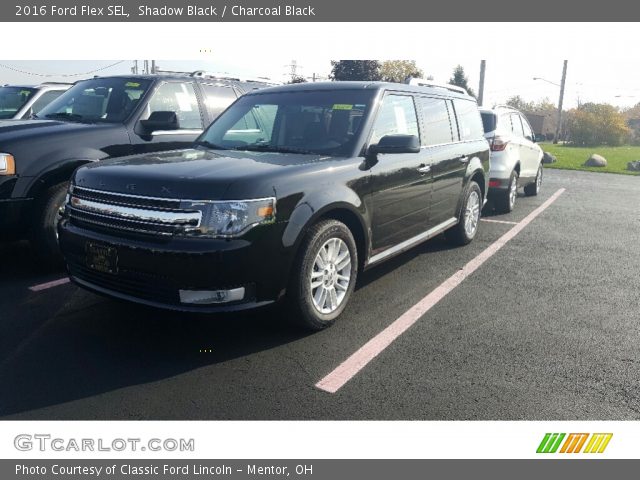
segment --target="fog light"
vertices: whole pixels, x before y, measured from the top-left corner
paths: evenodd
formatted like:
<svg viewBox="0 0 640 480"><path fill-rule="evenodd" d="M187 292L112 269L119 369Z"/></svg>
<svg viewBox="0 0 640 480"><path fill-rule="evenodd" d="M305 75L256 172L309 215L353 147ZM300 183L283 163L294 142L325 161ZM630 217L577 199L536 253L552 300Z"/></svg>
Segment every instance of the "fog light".
<svg viewBox="0 0 640 480"><path fill-rule="evenodd" d="M211 291L205 290L180 290L179 293L181 303L194 304L214 304L234 302L242 300L245 295L245 287L228 290L215 290Z"/></svg>

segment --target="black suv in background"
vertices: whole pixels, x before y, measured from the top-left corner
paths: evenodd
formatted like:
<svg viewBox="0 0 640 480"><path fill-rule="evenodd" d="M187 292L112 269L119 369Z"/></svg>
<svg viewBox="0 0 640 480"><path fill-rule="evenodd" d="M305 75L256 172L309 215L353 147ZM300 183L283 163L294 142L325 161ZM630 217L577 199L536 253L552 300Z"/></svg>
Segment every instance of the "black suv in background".
<svg viewBox="0 0 640 480"><path fill-rule="evenodd" d="M200 72L189 74L98 77L78 82L51 103L38 112L37 119L0 121L0 237L18 238L29 237L41 262L54 265L61 263L55 228L58 210L64 201L70 176L78 166L108 158L170 150L188 147L218 115L242 94L268 85L261 81L242 81L238 79L212 77Z"/></svg>
<svg viewBox="0 0 640 480"><path fill-rule="evenodd" d="M204 132L194 148L104 161L79 168L73 176L63 217L59 224L60 243L72 280L86 289L118 298L171 309L210 312L253 308L288 298L295 320L311 329L321 329L332 323L344 309L356 283L358 273L443 232L454 243L462 245L474 239L487 190L489 151L476 101L457 87L358 82L336 82L291 85L260 90L241 97Z"/></svg>

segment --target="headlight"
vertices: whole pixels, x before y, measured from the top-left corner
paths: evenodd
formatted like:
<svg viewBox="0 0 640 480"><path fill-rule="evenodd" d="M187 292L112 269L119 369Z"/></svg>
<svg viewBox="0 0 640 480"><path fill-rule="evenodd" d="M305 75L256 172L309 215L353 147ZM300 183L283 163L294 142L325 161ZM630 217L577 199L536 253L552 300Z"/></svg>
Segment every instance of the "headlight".
<svg viewBox="0 0 640 480"><path fill-rule="evenodd" d="M197 210L202 212L202 218L199 227L186 229L186 233L211 237L232 237L237 236L260 224L271 223L275 221L275 212L276 198L266 198L253 200L210 202L181 202L181 209L188 210Z"/></svg>
<svg viewBox="0 0 640 480"><path fill-rule="evenodd" d="M13 156L9 154L4 153L0 153L0 175L15 175L15 161Z"/></svg>

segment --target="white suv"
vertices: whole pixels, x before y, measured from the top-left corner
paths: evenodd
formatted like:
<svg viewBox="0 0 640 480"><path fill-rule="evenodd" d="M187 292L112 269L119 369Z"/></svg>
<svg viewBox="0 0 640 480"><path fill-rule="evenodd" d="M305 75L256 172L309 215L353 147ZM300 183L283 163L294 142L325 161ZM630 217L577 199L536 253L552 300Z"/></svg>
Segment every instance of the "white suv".
<svg viewBox="0 0 640 480"><path fill-rule="evenodd" d="M489 182L489 197L493 202L496 209L502 212L509 212L513 210L516 201L518 188L524 186L524 193L529 196L537 195L540 190L543 175L542 150L535 142L535 135L525 116L517 110L507 106L497 106L492 109L480 109L485 131L485 137L489 142L491 148Z"/></svg>

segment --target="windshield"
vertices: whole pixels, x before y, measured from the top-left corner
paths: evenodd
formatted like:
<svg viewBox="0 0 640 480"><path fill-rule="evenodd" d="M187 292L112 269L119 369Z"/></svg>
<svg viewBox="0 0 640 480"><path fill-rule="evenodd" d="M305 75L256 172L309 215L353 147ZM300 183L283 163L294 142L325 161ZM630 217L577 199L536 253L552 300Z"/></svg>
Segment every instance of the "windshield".
<svg viewBox="0 0 640 480"><path fill-rule="evenodd" d="M141 79L113 78L96 78L79 82L68 90L57 99L42 109L38 114L39 118L57 119L92 123L96 122L121 123L126 120L149 87L150 81Z"/></svg>
<svg viewBox="0 0 640 480"><path fill-rule="evenodd" d="M323 91L295 91L247 95L243 96L219 117L199 139L199 143L214 148L254 151L313 154L332 156L345 156L350 154L359 135L364 119L368 113L375 94L372 90L327 90Z"/></svg>
<svg viewBox="0 0 640 480"><path fill-rule="evenodd" d="M6 86L4 87L0 87L0 119L11 119L23 107L36 91L34 88L26 88Z"/></svg>

